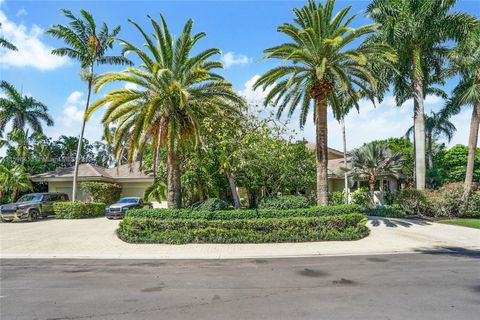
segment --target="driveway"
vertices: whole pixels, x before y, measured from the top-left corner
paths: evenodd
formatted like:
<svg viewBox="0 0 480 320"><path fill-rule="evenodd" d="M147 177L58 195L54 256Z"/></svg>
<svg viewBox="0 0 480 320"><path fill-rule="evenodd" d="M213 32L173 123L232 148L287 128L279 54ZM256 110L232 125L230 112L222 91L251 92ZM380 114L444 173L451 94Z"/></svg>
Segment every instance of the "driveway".
<svg viewBox="0 0 480 320"><path fill-rule="evenodd" d="M417 252L443 251L458 248L480 250L480 230L457 226L426 222L421 220L402 219L370 218L368 224L371 232L369 237L356 241L342 241L298 243L254 244L199 244L177 245L147 244L128 244L118 239L114 234L119 222L101 218L77 220L62 220L50 219L27 223L0 223L0 258L107 258L114 259L118 258L193 259L244 258L292 257L327 255L362 255Z"/></svg>

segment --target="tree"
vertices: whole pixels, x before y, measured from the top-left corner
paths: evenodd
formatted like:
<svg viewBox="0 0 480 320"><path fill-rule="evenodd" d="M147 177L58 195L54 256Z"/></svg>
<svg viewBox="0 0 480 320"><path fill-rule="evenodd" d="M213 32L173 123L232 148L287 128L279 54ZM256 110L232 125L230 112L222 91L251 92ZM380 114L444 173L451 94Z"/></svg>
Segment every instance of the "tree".
<svg viewBox="0 0 480 320"><path fill-rule="evenodd" d="M459 113L462 107L472 106L472 112L468 145L469 150L468 153L467 166L464 184L465 195L468 196L472 187L473 176L474 172L474 166L480 121L480 27L471 30L471 31L464 41L461 41L458 46L451 51L448 56L451 62L451 71L457 73L462 77L452 93L452 97L447 103L446 109L448 113L453 114Z"/></svg>
<svg viewBox="0 0 480 320"><path fill-rule="evenodd" d="M139 68L128 68L121 72L106 73L98 77L94 90L98 91L104 84L119 81L135 84L137 88L112 90L92 105L87 112L88 116L105 104L110 103L103 117L103 123L107 131L109 124L118 123L113 138L115 152L118 156L124 144L128 144L129 162L133 161L144 153L146 146L151 143L153 155L153 168L156 169L161 148L165 144L167 152L167 169L168 207L180 209L182 200L181 191L181 171L179 155L180 147L187 141L193 141L196 145L200 145L200 124L204 119L228 109L235 109L244 102L235 92L230 84L213 70L223 67L220 62L210 60L211 57L220 53L219 49L208 49L192 55L196 44L206 33L192 34L193 20L188 20L180 36L174 40L162 15L160 23L150 18L154 31L154 39L145 33L137 23L130 21L138 30L146 41L145 49L137 47L125 40L121 40L124 54L131 52L143 62Z"/></svg>
<svg viewBox="0 0 480 320"><path fill-rule="evenodd" d="M62 56L67 56L79 61L83 72L82 75L87 82L87 97L85 107L85 114L89 109L92 87L94 80L94 65L117 65L132 64L129 60L123 56L110 56L106 55L107 51L113 48L113 44L120 30L120 26L115 27L111 33L104 22L97 34L97 26L92 15L84 9L80 10L81 17L74 16L70 10L62 10L62 14L70 20L67 25L55 24L46 32L56 38L63 40L68 47L53 49L51 54ZM78 173L84 133L86 122L84 117L77 148L75 163L72 193L72 201L76 201Z"/></svg>
<svg viewBox="0 0 480 320"><path fill-rule="evenodd" d="M457 182L461 182L465 177L467 168L466 164L468 160L469 153L469 149L466 145L457 144L445 152L440 160L439 167L439 171L443 183ZM474 167L475 169L472 174L472 178L475 182L480 180L480 152L477 150L474 160Z"/></svg>
<svg viewBox="0 0 480 320"><path fill-rule="evenodd" d="M427 148L428 160L428 168L431 169L433 168L433 143L434 139L444 136L449 143L453 137L453 135L456 131L456 127L449 121L449 117L445 113L432 111L430 116L425 114L425 128ZM410 137L414 132L414 126L411 126L406 133L406 137Z"/></svg>
<svg viewBox="0 0 480 320"><path fill-rule="evenodd" d="M143 198L146 202L151 200L153 199L160 203L164 199L166 198L166 193L167 187L164 182L163 180L156 179L153 184L146 188L144 194Z"/></svg>
<svg viewBox="0 0 480 320"><path fill-rule="evenodd" d="M388 65L396 59L388 46L381 43L373 44L362 42L359 46L355 45L363 36L376 33L376 25L367 25L356 28L349 26L356 15L347 18L351 7L346 7L333 16L335 0L328 0L323 4L310 0L308 4L300 9L294 9L295 19L295 25L288 23L283 24L276 30L290 37L292 41L265 50L266 58L280 59L289 64L276 67L262 75L253 87L272 88L264 101L265 105L272 103L278 107L277 117L281 116L287 106L289 106L288 116L291 116L296 108L300 106L300 127L304 128L310 108L311 99L314 103L314 120L316 127L317 189L317 199L318 205L328 205L328 186L327 105L335 89L346 95L353 96L357 88L363 89L373 100L373 92L377 84L375 77L366 62L376 63L380 65Z"/></svg>
<svg viewBox="0 0 480 320"><path fill-rule="evenodd" d="M7 124L11 122L12 124L12 129L17 129L24 130L28 124L35 132L43 133L42 122L43 121L49 126L53 126L54 122L48 113L48 108L42 103L29 96L25 96L16 90L12 85L5 81L0 81L0 88L6 97L0 97L0 136L2 136Z"/></svg>
<svg viewBox="0 0 480 320"><path fill-rule="evenodd" d="M349 171L355 179L367 179L370 187L371 197L373 202L375 183L377 177L382 177L393 176L397 178L401 175L402 171L404 157L402 153L392 153L387 144L375 142L373 142L366 144L352 151L352 158L351 163L352 167Z"/></svg>
<svg viewBox="0 0 480 320"><path fill-rule="evenodd" d="M0 195L4 196L5 192L11 192L11 201L15 202L18 192L28 191L32 189L32 185L28 174L23 166L17 165L10 169L6 167L2 164L0 164Z"/></svg>
<svg viewBox="0 0 480 320"><path fill-rule="evenodd" d="M0 38L0 48L2 47L7 49L10 50L16 51L18 50L17 47L7 40L5 38L1 37ZM0 24L0 29L1 27L1 22Z"/></svg>
<svg viewBox="0 0 480 320"><path fill-rule="evenodd" d="M447 40L460 40L475 22L473 17L464 13L449 13L457 0L373 0L367 7L368 14L375 21L381 24L381 33L372 37L372 42L382 42L390 45L395 51L399 59L396 68L397 72L387 71L388 77L393 83L397 104L401 105L408 95L408 91L412 93L414 101L415 176L416 188L421 190L425 188L426 169L425 164L425 140L424 99L427 89L426 84L442 83L444 74L441 72L445 62L445 55L447 51L444 45Z"/></svg>

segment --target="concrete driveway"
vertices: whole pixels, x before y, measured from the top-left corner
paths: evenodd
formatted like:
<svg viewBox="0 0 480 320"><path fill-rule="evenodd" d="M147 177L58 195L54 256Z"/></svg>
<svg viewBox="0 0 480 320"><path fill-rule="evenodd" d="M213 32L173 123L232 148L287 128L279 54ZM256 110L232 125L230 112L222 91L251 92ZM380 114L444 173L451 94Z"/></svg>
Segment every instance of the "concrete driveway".
<svg viewBox="0 0 480 320"><path fill-rule="evenodd" d="M119 222L101 218L77 220L60 220L50 219L27 223L0 223L0 258L106 258L193 259L244 258L292 257L327 255L363 255L454 250L460 248L471 250L480 250L480 230L463 227L426 222L420 220L379 218L375 217L370 218L368 223L371 233L367 238L356 241L342 241L299 243L253 244L199 244L177 245L147 244L128 244L116 238L115 231Z"/></svg>

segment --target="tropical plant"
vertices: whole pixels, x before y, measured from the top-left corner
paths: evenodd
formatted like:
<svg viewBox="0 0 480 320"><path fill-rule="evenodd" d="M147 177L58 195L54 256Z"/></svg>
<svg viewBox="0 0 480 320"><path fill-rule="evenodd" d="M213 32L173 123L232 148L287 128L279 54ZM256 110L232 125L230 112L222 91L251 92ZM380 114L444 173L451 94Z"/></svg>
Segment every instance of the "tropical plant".
<svg viewBox="0 0 480 320"><path fill-rule="evenodd" d="M3 48L1 47L11 50L16 51L18 50L17 47L7 40L5 38L1 37L0 38L0 48ZM0 24L0 30L1 28L1 22Z"/></svg>
<svg viewBox="0 0 480 320"><path fill-rule="evenodd" d="M354 179L364 179L368 180L371 196L373 202L374 191L376 179L379 177L385 177L392 176L397 178L401 175L404 156L400 153L393 154L385 143L372 142L365 145L352 151L351 156L352 156L351 163L352 168L349 171Z"/></svg>
<svg viewBox="0 0 480 320"><path fill-rule="evenodd" d="M211 57L221 52L217 49L208 49L192 55L196 44L206 33L192 34L193 20L188 20L180 36L174 41L163 16L160 23L150 18L154 30L153 39L135 22L129 21L139 30L146 42L144 50L122 39L123 53L133 53L143 62L139 68L128 68L121 72L106 73L98 77L95 87L96 92L107 83L121 81L137 85L134 89L119 89L110 91L102 98L95 102L87 112L88 117L101 106L109 104L102 120L107 131L109 124L117 124L113 137L114 151L118 159L123 148L123 144L127 144L129 163L144 153L146 146L151 144L153 156L153 169L156 170L161 148L165 145L167 152L167 167L168 207L181 208L181 171L179 157L180 148L187 141L193 141L196 145L200 144L201 128L200 124L204 119L229 110L236 110L238 105L243 104L243 100L233 90L231 84L213 71L223 66L220 62L210 60Z"/></svg>
<svg viewBox="0 0 480 320"><path fill-rule="evenodd" d="M11 192L11 201L15 202L18 192L28 191L32 189L32 184L29 178L29 174L26 172L25 168L21 165L17 165L10 169L6 167L2 164L0 164L0 195L3 196L7 192Z"/></svg>
<svg viewBox="0 0 480 320"><path fill-rule="evenodd" d="M82 69L81 75L87 83L87 95L85 107L85 113L88 111L90 103L92 87L94 80L94 65L118 65L131 64L130 60L122 56L110 56L106 55L108 50L113 48L113 44L120 30L120 26L115 27L111 33L107 25L103 23L99 31L92 15L84 9L80 10L81 17L76 17L70 10L61 10L65 17L70 20L67 25L55 24L46 32L56 38L64 41L67 47L52 50L52 54L62 56L67 56L79 61ZM84 117L78 142L75 163L72 193L72 201L76 201L78 173L84 133L86 121Z"/></svg>
<svg viewBox="0 0 480 320"><path fill-rule="evenodd" d="M47 112L48 108L42 103L30 96L23 95L19 92L9 83L5 81L0 81L0 90L3 91L4 97L0 97L0 136L2 136L7 124L11 122L12 124L12 129L16 129L25 130L27 125L36 132L43 133L42 121L46 123L49 126L53 126L54 122Z"/></svg>
<svg viewBox="0 0 480 320"><path fill-rule="evenodd" d="M167 187L164 181L160 179L156 178L153 184L146 188L143 197L144 201L148 202L152 200L153 199L160 203L161 202L166 198L167 191Z"/></svg>
<svg viewBox="0 0 480 320"><path fill-rule="evenodd" d="M273 68L259 78L253 87L272 88L264 101L265 105L272 103L278 106L277 117L281 116L285 109L289 105L288 116L292 115L297 107L300 107L300 127L304 128L312 99L314 103L314 120L316 127L317 189L317 204L322 205L328 204L328 182L327 109L328 101L335 97L333 92L338 90L345 95L354 96L356 89L362 89L372 101L377 82L369 64L390 65L395 59L388 45L362 42L358 46L354 46L363 36L376 33L376 25L367 25L356 28L350 26L356 15L346 18L351 8L350 6L340 10L335 16L333 13L335 0L328 0L323 4L310 0L307 6L294 10L296 24L286 23L276 29L289 37L292 41L265 50L266 58L280 59L288 64ZM335 110L336 104L330 103Z"/></svg>
<svg viewBox="0 0 480 320"><path fill-rule="evenodd" d="M456 127L449 120L449 116L442 112L433 112L432 110L431 115L425 115L425 128L427 148L428 162L428 166L431 170L433 167L433 143L434 139L444 136L449 143L453 137L453 135L456 131ZM414 126L411 126L406 133L406 137L411 137L414 132Z"/></svg>
<svg viewBox="0 0 480 320"><path fill-rule="evenodd" d="M438 83L443 83L444 74L441 70L445 63L447 50L444 44L450 40L458 40L462 38L476 21L473 17L465 13L450 12L457 0L373 0L367 7L368 14L375 21L381 24L382 32L371 37L371 42L389 44L395 51L399 59L396 65L396 72L388 71L382 75L391 80L398 106L413 96L414 104L415 176L416 188L421 190L425 188L426 169L425 164L425 142L424 95L438 92L432 85Z"/></svg>
<svg viewBox="0 0 480 320"><path fill-rule="evenodd" d="M451 51L448 56L451 62L451 70L461 75L460 81L454 89L451 98L447 103L446 110L451 114L457 114L464 106L473 106L472 113L468 146L469 150L468 152L467 167L464 185L465 195L468 195L472 187L476 149L480 122L480 27L471 30L471 31L464 41L461 41L458 46Z"/></svg>
<svg viewBox="0 0 480 320"><path fill-rule="evenodd" d="M17 157L20 159L22 165L24 165L25 161L29 158L30 150L30 139L29 135L28 130L24 131L20 129L16 128L15 128L8 134L7 141L12 142L16 144L15 147Z"/></svg>

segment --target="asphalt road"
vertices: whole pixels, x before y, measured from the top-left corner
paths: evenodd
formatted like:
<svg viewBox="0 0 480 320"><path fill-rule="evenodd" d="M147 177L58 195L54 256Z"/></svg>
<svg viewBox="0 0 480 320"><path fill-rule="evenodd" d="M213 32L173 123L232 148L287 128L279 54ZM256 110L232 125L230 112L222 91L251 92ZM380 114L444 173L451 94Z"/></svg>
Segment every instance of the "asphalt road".
<svg viewBox="0 0 480 320"><path fill-rule="evenodd" d="M454 254L415 254L251 260L35 260L1 260L0 320L16 319L197 319L384 319L477 319L480 312L480 252L461 251Z"/></svg>

